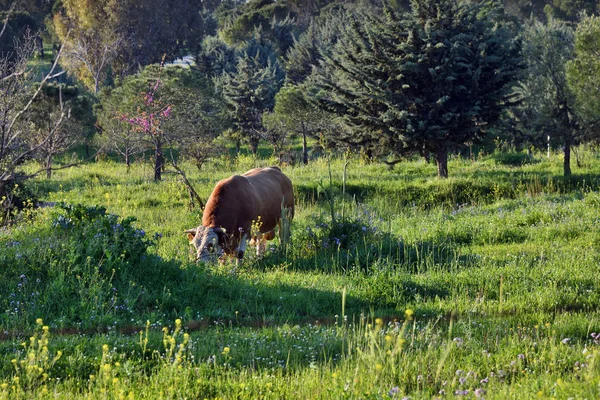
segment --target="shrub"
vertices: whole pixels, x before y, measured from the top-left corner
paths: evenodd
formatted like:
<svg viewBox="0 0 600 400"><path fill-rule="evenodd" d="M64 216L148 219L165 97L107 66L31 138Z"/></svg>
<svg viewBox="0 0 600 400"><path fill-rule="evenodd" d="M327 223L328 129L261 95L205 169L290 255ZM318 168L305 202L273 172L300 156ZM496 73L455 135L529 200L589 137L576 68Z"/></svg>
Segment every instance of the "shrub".
<svg viewBox="0 0 600 400"><path fill-rule="evenodd" d="M148 253L149 248L154 245L158 237L148 238L144 230L134 227L134 218L123 218L107 213L104 207L61 204L46 217L41 216L35 224L20 226L13 231L10 237L0 237L0 262L3 266L3 279L0 283L0 291L9 295L0 300L0 309L4 312L0 318L0 324L6 326L21 327L32 323L41 315L70 324L107 324L119 318L130 318L151 299L146 288L155 286L166 270L159 257Z"/></svg>

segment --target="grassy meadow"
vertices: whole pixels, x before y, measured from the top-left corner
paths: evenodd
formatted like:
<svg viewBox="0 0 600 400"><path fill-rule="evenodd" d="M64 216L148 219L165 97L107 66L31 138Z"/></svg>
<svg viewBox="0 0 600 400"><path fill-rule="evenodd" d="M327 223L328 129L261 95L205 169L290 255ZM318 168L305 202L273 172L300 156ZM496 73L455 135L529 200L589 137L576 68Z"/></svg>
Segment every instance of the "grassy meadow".
<svg viewBox="0 0 600 400"><path fill-rule="evenodd" d="M400 163L390 170L386 165L349 157L344 180L344 157L316 158L307 166L283 166L295 186L296 206L291 243L284 247L275 240L261 259L248 252L241 266L193 264L184 230L199 225L202 211L190 208L187 191L177 175L167 173L163 181L155 184L150 162L138 162L127 172L123 164L107 160L55 172L51 181L40 178L28 183L27 189L43 202L58 202L57 206L26 210L13 225L0 231L0 399L63 398L301 399L316 398L388 399L475 398L498 399L549 398L600 399L600 155L587 147L577 150L580 163L569 180L562 177L561 155L499 153L472 160L455 157L449 161L450 179L435 178L436 167L420 159ZM274 159L221 158L199 169L183 164L200 197L207 198L218 179L275 163Z"/></svg>

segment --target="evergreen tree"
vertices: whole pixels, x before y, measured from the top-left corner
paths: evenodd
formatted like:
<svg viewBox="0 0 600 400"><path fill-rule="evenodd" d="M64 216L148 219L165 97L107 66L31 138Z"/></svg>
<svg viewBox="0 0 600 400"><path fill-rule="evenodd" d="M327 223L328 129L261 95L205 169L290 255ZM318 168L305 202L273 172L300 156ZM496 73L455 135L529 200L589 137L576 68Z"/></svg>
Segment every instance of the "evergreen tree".
<svg viewBox="0 0 600 400"><path fill-rule="evenodd" d="M583 139L587 141L598 141L599 137L597 127L600 120L600 62L598 55L600 52L600 17L596 16L585 16L577 26L575 34L575 50L574 59L567 63L567 80L570 88L576 99L577 108L582 118L586 128L586 135Z"/></svg>
<svg viewBox="0 0 600 400"><path fill-rule="evenodd" d="M560 143L564 150L564 159L563 168L565 177L571 174L570 162L572 146L578 144L581 125L574 96L567 84L566 68L568 62L574 58L574 32L566 23L555 20L551 20L546 24L536 21L531 21L524 31L523 54L527 62L527 72L521 86L523 97L523 107L530 109L529 114L533 116L532 126L535 132L543 132L550 137L556 143Z"/></svg>
<svg viewBox="0 0 600 400"><path fill-rule="evenodd" d="M310 74L314 66L317 66L322 58L321 52L328 52L336 43L342 27L346 20L346 13L341 8L334 8L327 11L322 17L312 20L305 31L297 38L294 38L293 44L288 50L285 56L283 64L286 70L286 79L288 83L298 84L303 82Z"/></svg>
<svg viewBox="0 0 600 400"><path fill-rule="evenodd" d="M489 126L498 119L504 105L513 99L509 85L515 81L521 69L520 46L510 29L502 23L502 10L497 3L476 4L451 0L413 0L411 4L411 12L403 15L386 6L382 17L372 13L351 17L331 55L325 53L321 68L315 71L313 78L318 90L315 99L319 105L340 115L352 129L356 142L379 149L388 149L397 156L408 151L426 151L435 155L439 177L448 177L447 160L449 151L483 138Z"/></svg>
<svg viewBox="0 0 600 400"><path fill-rule="evenodd" d="M274 62L259 51L252 54L247 50L239 57L234 72L224 74L218 81L221 90L230 111L231 116L235 128L249 144L253 155L257 154L259 141L263 133L262 116L264 112L272 110L274 103L274 97L280 87L283 80L282 73L276 61Z"/></svg>

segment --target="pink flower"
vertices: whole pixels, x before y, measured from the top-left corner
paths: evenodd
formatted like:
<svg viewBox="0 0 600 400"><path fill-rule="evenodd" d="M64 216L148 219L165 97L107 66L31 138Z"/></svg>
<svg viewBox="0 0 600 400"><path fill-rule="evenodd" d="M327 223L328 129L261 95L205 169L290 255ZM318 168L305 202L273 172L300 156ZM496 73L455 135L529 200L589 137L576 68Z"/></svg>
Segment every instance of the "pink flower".
<svg viewBox="0 0 600 400"><path fill-rule="evenodd" d="M163 112L163 116L168 118L170 116L171 110L171 106L168 106Z"/></svg>

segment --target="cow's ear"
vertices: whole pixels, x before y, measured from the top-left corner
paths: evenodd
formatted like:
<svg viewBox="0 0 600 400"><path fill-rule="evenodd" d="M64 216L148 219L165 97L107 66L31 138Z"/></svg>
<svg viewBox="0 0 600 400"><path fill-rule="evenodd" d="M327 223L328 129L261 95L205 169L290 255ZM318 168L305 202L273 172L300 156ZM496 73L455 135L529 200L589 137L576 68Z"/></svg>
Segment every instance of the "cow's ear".
<svg viewBox="0 0 600 400"><path fill-rule="evenodd" d="M190 242L195 238L197 231L197 229L189 229L183 232L186 233L188 238Z"/></svg>

